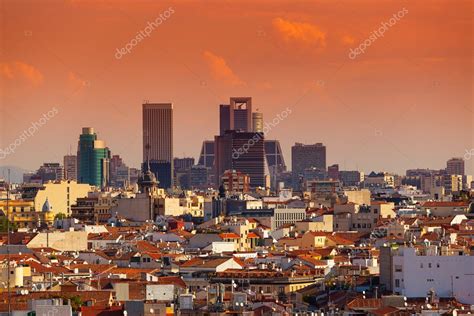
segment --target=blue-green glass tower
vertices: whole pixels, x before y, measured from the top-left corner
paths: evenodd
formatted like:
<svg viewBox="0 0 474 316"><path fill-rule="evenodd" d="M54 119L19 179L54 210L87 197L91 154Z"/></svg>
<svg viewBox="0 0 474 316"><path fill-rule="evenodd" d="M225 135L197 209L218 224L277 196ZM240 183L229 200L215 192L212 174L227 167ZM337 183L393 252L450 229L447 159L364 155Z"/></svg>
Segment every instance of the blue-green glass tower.
<svg viewBox="0 0 474 316"><path fill-rule="evenodd" d="M109 177L109 169L110 153L109 149L105 146L105 142L97 139L97 134L95 133L93 128L87 127L82 129L82 133L79 138L77 158L78 162L78 183L85 183L99 187L103 187L107 186Z"/></svg>

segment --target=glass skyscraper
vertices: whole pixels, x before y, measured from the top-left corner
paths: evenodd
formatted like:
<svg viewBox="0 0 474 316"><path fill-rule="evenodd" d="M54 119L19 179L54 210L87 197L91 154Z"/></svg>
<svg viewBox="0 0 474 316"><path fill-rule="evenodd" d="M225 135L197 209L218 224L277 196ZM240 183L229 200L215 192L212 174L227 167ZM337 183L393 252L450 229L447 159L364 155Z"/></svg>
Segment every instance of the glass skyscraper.
<svg viewBox="0 0 474 316"><path fill-rule="evenodd" d="M105 146L105 142L97 139L97 135L92 128L87 127L83 129L79 139L77 159L78 163L78 183L85 183L99 187L103 187L107 185L109 181L109 171L110 153L109 149Z"/></svg>

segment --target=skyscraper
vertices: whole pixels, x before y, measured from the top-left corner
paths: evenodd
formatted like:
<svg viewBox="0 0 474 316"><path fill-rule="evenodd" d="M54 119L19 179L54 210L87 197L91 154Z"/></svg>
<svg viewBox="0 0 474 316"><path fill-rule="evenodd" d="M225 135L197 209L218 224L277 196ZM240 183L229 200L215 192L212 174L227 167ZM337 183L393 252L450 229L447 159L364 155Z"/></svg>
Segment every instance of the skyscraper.
<svg viewBox="0 0 474 316"><path fill-rule="evenodd" d="M250 187L266 187L265 168L265 161L264 138L263 134L259 133L243 132L231 131L227 131L223 136L215 136L215 165L216 181L220 182L221 177L226 170L235 170L241 172L250 176Z"/></svg>
<svg viewBox="0 0 474 316"><path fill-rule="evenodd" d="M264 126L263 117L263 113L258 112L254 112L253 114L252 112L252 131L262 133L263 131L263 124Z"/></svg>
<svg viewBox="0 0 474 316"><path fill-rule="evenodd" d="M77 180L77 156L75 155L65 155L63 160L64 168L64 178L67 180Z"/></svg>
<svg viewBox="0 0 474 316"><path fill-rule="evenodd" d="M225 131L230 130L235 130L243 132L252 132L253 128L252 123L252 97L230 97L230 105L221 104L219 108L220 130L220 136L224 135Z"/></svg>
<svg viewBox="0 0 474 316"><path fill-rule="evenodd" d="M234 130L246 132L252 132L252 97L231 97L230 99L231 129Z"/></svg>
<svg viewBox="0 0 474 316"><path fill-rule="evenodd" d="M449 175L465 175L465 163L463 159L464 158L460 158L454 157L456 158L452 158L447 161L446 173Z"/></svg>
<svg viewBox="0 0 474 316"><path fill-rule="evenodd" d="M147 161L147 159L153 162L152 171L156 173L159 168L167 176L163 178L161 174L155 174L163 188L169 183L171 187L173 180L169 181L169 174L172 178L173 170L173 105L170 103L145 103L142 108L143 128L143 162ZM154 166L158 167L155 170Z"/></svg>
<svg viewBox="0 0 474 316"><path fill-rule="evenodd" d="M310 145L306 145L301 143L296 143L292 148L292 162L293 184L295 188L299 188L299 184L300 178L303 174L305 169L313 167L322 170L326 171L326 147L322 143L318 143Z"/></svg>
<svg viewBox="0 0 474 316"><path fill-rule="evenodd" d="M77 158L78 164L78 183L85 183L99 187L103 187L107 185L109 180L109 171L110 153L109 149L105 146L105 142L97 139L97 135L92 127L86 127L82 129L82 133L79 137Z"/></svg>

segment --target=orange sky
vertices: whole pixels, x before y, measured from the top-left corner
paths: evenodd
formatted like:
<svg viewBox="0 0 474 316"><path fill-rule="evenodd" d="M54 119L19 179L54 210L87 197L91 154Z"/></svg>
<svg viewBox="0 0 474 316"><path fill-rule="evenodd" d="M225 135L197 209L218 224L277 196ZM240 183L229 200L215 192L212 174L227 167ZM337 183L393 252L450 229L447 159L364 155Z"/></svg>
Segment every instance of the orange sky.
<svg viewBox="0 0 474 316"><path fill-rule="evenodd" d="M3 0L1 4L1 44L0 69L1 87L0 148L4 149L35 121L55 106L58 113L0 163L35 170L43 161L60 161L70 148L76 152L78 136L83 126L93 126L115 154L120 154L130 166L138 166L141 159L141 103L145 100L152 102L173 102L175 110L175 156L197 156L203 139L211 139L218 130L218 104L227 102L230 96L252 96L254 106L264 113L265 120L270 121L288 106L293 112L274 129L268 137L280 139L289 166L291 145L295 142L323 142L327 146L328 164L339 163L342 169L383 170L403 173L405 169L420 167L442 168L449 157L462 155L473 147L472 3L459 0L435 1L326 0L316 1L205 1L206 5L193 1L25 1ZM349 58L350 49L356 48L385 22L402 9L408 12L354 60ZM114 55L151 22L171 8L173 12L145 38L119 59ZM474 157L466 164L472 174Z"/></svg>

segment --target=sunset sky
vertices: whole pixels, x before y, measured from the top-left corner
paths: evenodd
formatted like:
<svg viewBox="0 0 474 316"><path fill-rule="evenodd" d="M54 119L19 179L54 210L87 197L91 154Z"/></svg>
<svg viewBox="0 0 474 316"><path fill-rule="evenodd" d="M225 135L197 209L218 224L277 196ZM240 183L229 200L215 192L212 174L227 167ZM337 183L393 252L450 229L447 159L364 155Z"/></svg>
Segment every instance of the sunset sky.
<svg viewBox="0 0 474 316"><path fill-rule="evenodd" d="M174 103L174 155L197 157L203 140L212 139L218 131L218 104L228 102L230 96L252 96L254 108L264 113L265 121L270 121L288 107L292 113L266 136L281 141L287 165L291 166L290 147L296 142L311 143L322 142L327 146L328 164L339 163L342 170L385 171L403 173L408 168L444 168L447 159L464 154L473 148L473 1L452 0L440 1L323 0L319 1L205 1L206 5L193 1L27 1L1 0L0 72L0 150L10 145L35 121L55 107L58 113L0 162L0 166L10 165L32 170L44 162L62 162L63 155L77 150L77 142L82 127L93 126L114 154L120 154L129 166L138 167L142 159L141 106L144 100ZM352 60L349 56L350 50L356 48L400 11L405 13L362 53ZM116 59L117 52L166 11L168 16L147 37L143 37L128 53ZM468 173L474 173L474 155L466 164Z"/></svg>

